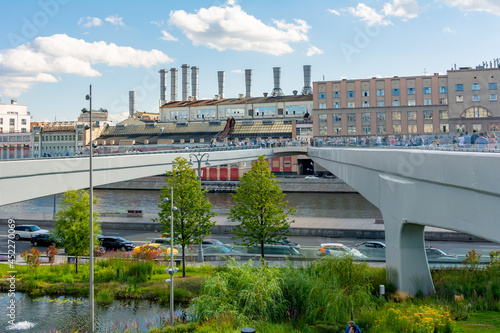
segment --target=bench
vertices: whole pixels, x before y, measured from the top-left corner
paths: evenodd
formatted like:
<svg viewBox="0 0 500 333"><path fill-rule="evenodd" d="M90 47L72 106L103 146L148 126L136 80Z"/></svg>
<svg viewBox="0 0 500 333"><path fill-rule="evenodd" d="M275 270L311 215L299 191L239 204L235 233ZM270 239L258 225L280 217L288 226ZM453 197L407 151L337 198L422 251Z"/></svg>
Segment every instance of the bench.
<svg viewBox="0 0 500 333"><path fill-rule="evenodd" d="M130 217L142 217L143 215L143 214L142 210L128 210L127 212L127 216Z"/></svg>

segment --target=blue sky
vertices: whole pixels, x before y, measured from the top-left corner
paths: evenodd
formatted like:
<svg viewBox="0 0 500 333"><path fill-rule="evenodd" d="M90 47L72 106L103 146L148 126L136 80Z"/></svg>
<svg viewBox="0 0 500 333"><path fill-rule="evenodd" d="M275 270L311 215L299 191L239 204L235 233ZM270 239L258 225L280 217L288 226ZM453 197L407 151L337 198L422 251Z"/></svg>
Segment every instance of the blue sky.
<svg viewBox="0 0 500 333"><path fill-rule="evenodd" d="M138 111L157 112L159 96L159 69L180 68L182 64L199 67L199 98L211 98L218 93L217 71L225 71L226 78L225 97L235 97L245 92L244 69L253 69L252 95L259 96L273 89L273 67L282 67L282 89L286 95L303 88L303 65L312 65L312 81L362 78L444 73L454 65L473 67L484 61L500 57L500 0L376 0L354 1L348 0L324 1L270 0L186 1L136 1L122 0L102 1L52 0L22 1L0 0L3 15L0 24L0 102L9 104L12 97L27 106L34 120L76 120L81 109L88 106L85 96L91 83L93 87L93 109L107 108L113 121L123 120L128 115L128 91L136 90ZM170 72L167 81L167 97L170 97ZM178 97L182 95L178 76Z"/></svg>

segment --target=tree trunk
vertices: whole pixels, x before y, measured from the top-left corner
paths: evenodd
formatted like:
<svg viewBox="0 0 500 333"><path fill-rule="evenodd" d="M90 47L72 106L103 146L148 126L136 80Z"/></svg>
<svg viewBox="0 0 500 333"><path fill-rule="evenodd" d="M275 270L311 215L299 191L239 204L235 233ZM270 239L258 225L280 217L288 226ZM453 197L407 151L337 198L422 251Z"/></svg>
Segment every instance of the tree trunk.
<svg viewBox="0 0 500 333"><path fill-rule="evenodd" d="M264 258L264 241L261 241L261 256L263 260Z"/></svg>
<svg viewBox="0 0 500 333"><path fill-rule="evenodd" d="M181 276L186 277L185 266L185 246L183 243L182 248L182 265L183 275Z"/></svg>
<svg viewBox="0 0 500 333"><path fill-rule="evenodd" d="M75 256L75 260L76 274L78 274L78 258L79 257Z"/></svg>

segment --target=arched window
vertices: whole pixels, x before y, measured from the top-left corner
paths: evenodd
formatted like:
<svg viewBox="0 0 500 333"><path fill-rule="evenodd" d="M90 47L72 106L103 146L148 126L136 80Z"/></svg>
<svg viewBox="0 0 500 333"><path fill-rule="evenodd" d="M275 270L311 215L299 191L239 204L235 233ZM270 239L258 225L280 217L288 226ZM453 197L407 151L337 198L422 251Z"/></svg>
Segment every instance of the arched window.
<svg viewBox="0 0 500 333"><path fill-rule="evenodd" d="M478 106L474 106L467 109L461 114L461 118L482 118L493 117L492 113L486 109L482 107Z"/></svg>

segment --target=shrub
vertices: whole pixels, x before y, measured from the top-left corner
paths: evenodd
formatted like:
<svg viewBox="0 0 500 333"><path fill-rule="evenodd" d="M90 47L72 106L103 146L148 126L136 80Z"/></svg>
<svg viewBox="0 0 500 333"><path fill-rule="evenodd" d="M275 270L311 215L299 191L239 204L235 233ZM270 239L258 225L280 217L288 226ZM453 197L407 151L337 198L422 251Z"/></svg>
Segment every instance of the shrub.
<svg viewBox="0 0 500 333"><path fill-rule="evenodd" d="M114 300L114 293L112 292L108 289L102 289L96 294L95 301L99 304L103 305L107 305L111 304Z"/></svg>
<svg viewBox="0 0 500 333"><path fill-rule="evenodd" d="M40 259L39 259L41 255L40 251L36 248L31 248L31 249L24 251L21 250L21 257L25 260L26 264L31 268L29 269L36 269L40 264Z"/></svg>

